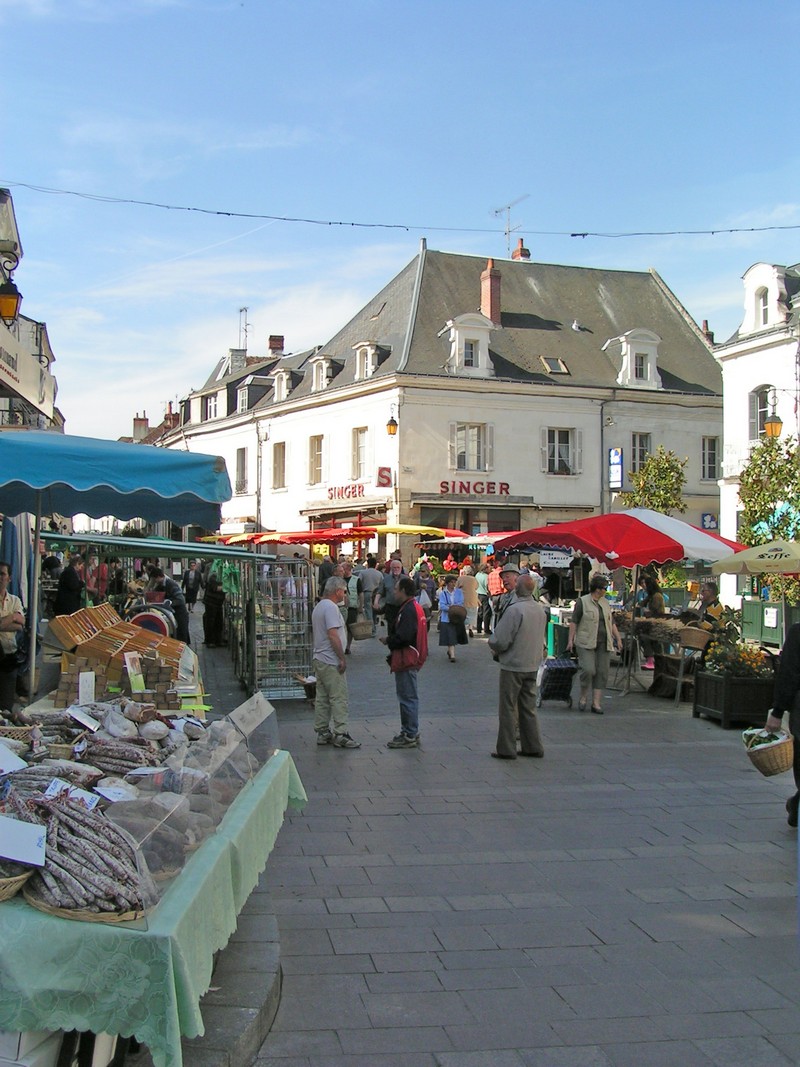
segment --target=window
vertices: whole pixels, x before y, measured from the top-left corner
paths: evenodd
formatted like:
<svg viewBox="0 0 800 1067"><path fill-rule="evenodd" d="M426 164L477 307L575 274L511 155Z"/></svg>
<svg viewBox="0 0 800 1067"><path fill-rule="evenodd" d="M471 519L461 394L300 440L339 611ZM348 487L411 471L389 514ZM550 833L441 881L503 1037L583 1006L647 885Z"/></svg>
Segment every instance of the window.
<svg viewBox="0 0 800 1067"><path fill-rule="evenodd" d="M637 352L634 356L634 378L638 381L645 381L648 377L648 358L646 353Z"/></svg>
<svg viewBox="0 0 800 1067"><path fill-rule="evenodd" d="M479 366L479 344L477 340L469 339L464 341L463 356L463 366L466 368L473 368Z"/></svg>
<svg viewBox="0 0 800 1067"><path fill-rule="evenodd" d="M542 470L548 474L559 475L571 475L580 474L582 467L582 431L570 428L559 428L543 427L541 447L542 454L541 461Z"/></svg>
<svg viewBox="0 0 800 1067"><path fill-rule="evenodd" d="M236 450L236 466L235 489L235 494L246 494L248 481L247 476L247 448L240 448Z"/></svg>
<svg viewBox="0 0 800 1067"><path fill-rule="evenodd" d="M749 441L756 441L764 435L764 426L769 410L769 395L771 390L771 386L763 386L749 393Z"/></svg>
<svg viewBox="0 0 800 1067"><path fill-rule="evenodd" d="M451 469L485 471L493 469L493 426L489 424L465 424L451 423L450 428L450 453L449 462Z"/></svg>
<svg viewBox="0 0 800 1067"><path fill-rule="evenodd" d="M217 417L218 398L216 394L212 394L203 398L203 420L211 420Z"/></svg>
<svg viewBox="0 0 800 1067"><path fill-rule="evenodd" d="M326 360L322 360L313 364L313 381L312 385L313 391L320 391L325 389L330 377L329 364Z"/></svg>
<svg viewBox="0 0 800 1067"><path fill-rule="evenodd" d="M372 376L375 370L377 353L374 345L361 345L356 350L356 363L355 376L356 380L364 380Z"/></svg>
<svg viewBox="0 0 800 1067"><path fill-rule="evenodd" d="M322 482L323 435L309 437L309 449L308 480L309 484L315 485Z"/></svg>
<svg viewBox="0 0 800 1067"><path fill-rule="evenodd" d="M701 467L701 478L705 480L717 480L719 477L719 437L702 437L702 444Z"/></svg>
<svg viewBox="0 0 800 1067"><path fill-rule="evenodd" d="M569 374L568 368L562 359L555 357L539 356L540 361L545 371L550 374Z"/></svg>
<svg viewBox="0 0 800 1067"><path fill-rule="evenodd" d="M757 326L766 326L769 322L769 303L768 305L769 294L767 288L762 288L757 291L756 296L757 307L756 308L756 322Z"/></svg>
<svg viewBox="0 0 800 1067"><path fill-rule="evenodd" d="M352 452L351 477L355 480L366 478L366 464L367 430L365 427L355 428L352 432Z"/></svg>
<svg viewBox="0 0 800 1067"><path fill-rule="evenodd" d="M276 402L284 401L287 397L288 391L288 374L284 371L279 371L273 377L273 400Z"/></svg>
<svg viewBox="0 0 800 1067"><path fill-rule="evenodd" d="M281 489L286 488L286 442L277 442L273 444L272 457L272 489Z"/></svg>
<svg viewBox="0 0 800 1067"><path fill-rule="evenodd" d="M243 386L238 389L237 394L237 414L246 413L248 409L248 386Z"/></svg>
<svg viewBox="0 0 800 1067"><path fill-rule="evenodd" d="M651 452L651 435L648 433L632 433L631 438L631 471L635 473L641 470Z"/></svg>

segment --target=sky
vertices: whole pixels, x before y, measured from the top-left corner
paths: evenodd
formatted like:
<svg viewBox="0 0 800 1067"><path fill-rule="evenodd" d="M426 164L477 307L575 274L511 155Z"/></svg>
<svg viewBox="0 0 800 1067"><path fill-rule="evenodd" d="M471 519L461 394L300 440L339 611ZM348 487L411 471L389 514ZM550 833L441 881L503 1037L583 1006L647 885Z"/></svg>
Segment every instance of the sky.
<svg viewBox="0 0 800 1067"><path fill-rule="evenodd" d="M503 258L520 238L540 262L635 270L655 269L698 322L707 319L719 342L734 332L742 318L742 275L756 260L792 264L800 260L799 142L793 131L793 85L800 11L791 4L673 0L667 3L519 0L343 0L0 0L6 98L0 147L0 185L12 191L24 255L15 275L26 315L47 323L67 433L112 439L130 433L137 412L157 425L167 407L203 384L219 358L241 344L244 321L249 355L266 356L268 334L283 334L288 352L324 343L416 255L423 236L429 248Z"/></svg>

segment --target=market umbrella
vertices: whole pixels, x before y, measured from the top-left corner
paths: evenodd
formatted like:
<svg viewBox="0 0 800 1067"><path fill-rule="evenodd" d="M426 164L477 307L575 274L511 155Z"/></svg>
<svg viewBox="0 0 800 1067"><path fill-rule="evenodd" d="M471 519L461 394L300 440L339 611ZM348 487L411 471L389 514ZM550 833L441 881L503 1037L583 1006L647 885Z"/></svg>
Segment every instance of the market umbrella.
<svg viewBox="0 0 800 1067"><path fill-rule="evenodd" d="M757 574L792 575L800 573L800 543L777 540L765 544L745 549L726 559L713 564L712 571L715 575L724 574ZM788 626L785 589L782 589L782 599L783 637L785 641Z"/></svg>
<svg viewBox="0 0 800 1067"><path fill-rule="evenodd" d="M436 537L463 536L463 532L449 528L409 524L378 524L370 528L377 534L418 535L431 535Z"/></svg>
<svg viewBox="0 0 800 1067"><path fill-rule="evenodd" d="M73 515L81 513L96 517L112 515L120 519L139 517L149 521L169 520L181 525L196 524L210 530L220 526L220 505L233 495L223 458L138 444L105 441L66 435L53 431L6 430L0 432L0 494L0 513L5 515L34 514L37 538L43 514ZM37 634L40 556L35 551L29 621L31 634ZM35 692L35 657L31 656L29 693Z"/></svg>
<svg viewBox="0 0 800 1067"><path fill-rule="evenodd" d="M745 549L727 558L714 563L711 569L713 574L762 574L787 575L800 573L800 543L779 540Z"/></svg>
<svg viewBox="0 0 800 1067"><path fill-rule="evenodd" d="M631 509L523 531L495 540L495 551L541 547L576 549L604 563L611 569L671 561L687 560L712 562L727 558L744 546L700 529L673 517L646 509Z"/></svg>

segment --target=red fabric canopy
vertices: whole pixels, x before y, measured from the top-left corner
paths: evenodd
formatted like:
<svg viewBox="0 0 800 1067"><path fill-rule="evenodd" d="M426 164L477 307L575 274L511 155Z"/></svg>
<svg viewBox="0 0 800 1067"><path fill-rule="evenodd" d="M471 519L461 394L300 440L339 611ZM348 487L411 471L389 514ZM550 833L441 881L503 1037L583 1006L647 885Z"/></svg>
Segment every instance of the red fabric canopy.
<svg viewBox="0 0 800 1067"><path fill-rule="evenodd" d="M645 509L624 511L526 530L495 541L495 550L500 552L535 547L566 548L574 549L603 562L611 569L686 559L712 562L726 558L744 547L711 532L702 530L673 517Z"/></svg>

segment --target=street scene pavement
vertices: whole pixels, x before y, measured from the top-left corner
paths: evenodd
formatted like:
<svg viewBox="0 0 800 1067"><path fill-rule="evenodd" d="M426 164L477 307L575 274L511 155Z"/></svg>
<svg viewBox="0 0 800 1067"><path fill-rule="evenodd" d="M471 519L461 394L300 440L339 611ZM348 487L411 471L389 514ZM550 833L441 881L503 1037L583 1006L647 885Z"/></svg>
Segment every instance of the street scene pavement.
<svg viewBox="0 0 800 1067"><path fill-rule="evenodd" d="M280 1006L256 1061L262 1067L680 1067L796 1064L800 1059L800 971L797 940L797 836L787 825L783 802L792 790L790 774L765 779L749 764L739 732L691 716L691 704L651 697L637 686L627 697L608 690L602 716L579 712L563 703L546 701L540 711L546 758L500 761L490 758L496 738L498 668L479 636L450 664L431 631L431 656L420 677L422 747L392 752L385 744L400 729L397 704L383 646L373 640L354 643L348 663L352 736L363 744L355 751L317 746L308 701L277 701L281 742L297 763L310 802L301 814L289 812L262 880L259 909L277 916L283 984Z"/></svg>

